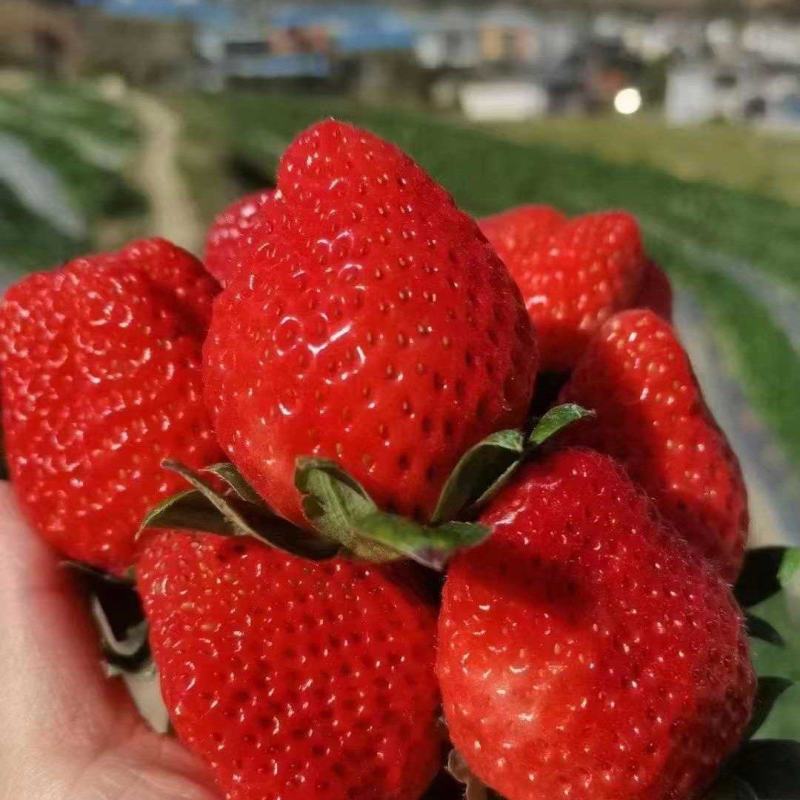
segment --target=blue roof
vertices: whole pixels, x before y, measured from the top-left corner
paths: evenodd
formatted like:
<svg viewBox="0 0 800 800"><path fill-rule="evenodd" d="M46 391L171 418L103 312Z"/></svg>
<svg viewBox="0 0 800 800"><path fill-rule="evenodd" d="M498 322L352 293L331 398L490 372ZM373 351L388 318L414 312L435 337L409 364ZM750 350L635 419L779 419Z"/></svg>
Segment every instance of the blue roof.
<svg viewBox="0 0 800 800"><path fill-rule="evenodd" d="M122 17L145 18L168 20L185 20L211 27L221 27L230 25L236 17L231 8L215 3L202 0L78 0L81 6L96 6L111 15Z"/></svg>
<svg viewBox="0 0 800 800"><path fill-rule="evenodd" d="M417 30L399 11L374 4L343 3L328 5L286 6L265 11L264 23L268 26L286 29L291 28L320 27L328 29L339 51L347 53L375 50L394 50L411 49L414 45ZM104 12L115 16L190 21L202 27L214 29L235 28L237 22L246 23L246 19L239 17L234 7L207 0L79 0L80 5L100 7Z"/></svg>
<svg viewBox="0 0 800 800"><path fill-rule="evenodd" d="M269 25L280 28L300 28L314 26L328 28L340 51L349 52L389 49L409 49L413 47L417 31L405 17L393 9L375 5L345 3L321 6L286 6L269 13Z"/></svg>

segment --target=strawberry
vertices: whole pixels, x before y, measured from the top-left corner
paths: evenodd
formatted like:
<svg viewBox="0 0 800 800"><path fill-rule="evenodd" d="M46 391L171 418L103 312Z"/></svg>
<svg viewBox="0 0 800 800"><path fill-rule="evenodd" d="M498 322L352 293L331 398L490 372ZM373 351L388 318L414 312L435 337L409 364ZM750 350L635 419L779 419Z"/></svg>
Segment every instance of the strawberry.
<svg viewBox="0 0 800 800"><path fill-rule="evenodd" d="M457 209L449 195L401 150L365 131L329 119L308 129L289 146L280 163L277 191L269 207L275 237L254 254L218 298L204 352L205 395L222 446L245 477L278 513L298 524L305 524L293 478L297 456L309 455L334 459L362 484L380 507L428 519L447 476L465 450L496 429L519 426L527 415L537 363L535 337L517 288L474 222Z"/></svg>
<svg viewBox="0 0 800 800"><path fill-rule="evenodd" d="M510 269L521 264L521 259L536 258L536 254L554 232L565 225L568 218L560 211L548 205L523 205L479 220L480 228ZM512 272L513 277L518 280L516 273Z"/></svg>
<svg viewBox="0 0 800 800"><path fill-rule="evenodd" d="M182 487L181 479L158 468L163 457L172 455L199 467L221 457L201 397L201 342L210 314L215 284L191 255L165 241L156 239L134 243L119 252L79 258L52 272L35 273L8 290L0 308L0 360L3 377L3 421L10 472L19 497L34 527L64 555L118 573L133 563L132 539L147 508Z"/></svg>
<svg viewBox="0 0 800 800"><path fill-rule="evenodd" d="M726 585L658 515L651 502L610 458L592 451L566 448L525 466L516 479L496 496L481 518L495 530L485 544L456 556L447 575L440 618L437 668L451 739L472 771L509 800L695 800L712 780L721 763L739 742L751 712L755 687L741 615Z"/></svg>
<svg viewBox="0 0 800 800"><path fill-rule="evenodd" d="M603 212L583 215L569 220L553 209L541 206L526 206L483 219L481 228L504 262L519 286L539 338L542 370L563 371L572 368L591 336L613 312L632 306L639 292L645 260L638 224L632 216L623 212Z"/></svg>
<svg viewBox="0 0 800 800"><path fill-rule="evenodd" d="M257 246L252 237L268 223L268 206L274 194L273 190L265 189L239 198L217 215L208 231L206 240L204 262L207 269L222 285L227 284L240 267L248 248Z"/></svg>
<svg viewBox="0 0 800 800"><path fill-rule="evenodd" d="M438 690L433 669L436 616L433 606L415 589L414 575L403 567L379 567L342 559L315 563L279 552L252 539L170 531L149 534L137 564L137 581L151 629L151 643L165 701L176 732L185 745L209 764L227 800L317 800L416 800L436 774L442 755L442 737L438 720Z"/></svg>
<svg viewBox="0 0 800 800"><path fill-rule="evenodd" d="M634 307L650 309L667 321L672 322L673 295L671 285L668 277L661 267L652 261L648 261L645 266L638 295L634 303Z"/></svg>
<svg viewBox="0 0 800 800"><path fill-rule="evenodd" d="M561 393L561 400L580 404L597 412L597 419L581 423L565 435L570 441L603 451L623 462L632 477L653 497L660 510L691 543L716 564L725 578L733 582L741 566L748 524L747 495L738 461L707 407L687 355L670 325L649 310L628 310L610 319L593 339Z"/></svg>

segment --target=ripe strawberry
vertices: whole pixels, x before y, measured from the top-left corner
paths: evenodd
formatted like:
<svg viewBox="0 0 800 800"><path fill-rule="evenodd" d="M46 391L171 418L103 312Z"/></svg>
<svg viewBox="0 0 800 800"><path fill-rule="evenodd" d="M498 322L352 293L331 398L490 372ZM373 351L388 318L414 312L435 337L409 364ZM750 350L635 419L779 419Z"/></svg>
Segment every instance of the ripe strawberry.
<svg viewBox="0 0 800 800"><path fill-rule="evenodd" d="M219 288L205 273L197 259L185 250L162 238L155 237L131 242L118 251L95 254L78 261L91 261L96 267L125 268L129 270L141 270L150 279L157 291L161 302L173 308L176 314L183 316L192 333L203 335L210 322L213 300Z"/></svg>
<svg viewBox="0 0 800 800"><path fill-rule="evenodd" d="M361 483L381 507L428 518L444 481L464 451L493 430L521 425L527 413L537 364L535 337L516 286L474 222L456 208L448 194L402 151L363 130L328 120L301 134L283 155L270 216L279 235L257 253L219 296L204 351L206 397L221 444L250 483L280 514L302 525L304 520L293 480L296 457L307 454L335 459Z"/></svg>
<svg viewBox="0 0 800 800"><path fill-rule="evenodd" d="M267 207L275 193L272 189L266 189L243 196L224 209L214 220L207 234L204 261L206 268L221 284L226 285L239 269L249 247L257 247L258 242L253 241L252 235L269 221Z"/></svg>
<svg viewBox="0 0 800 800"><path fill-rule="evenodd" d="M221 457L201 397L201 345L216 285L191 255L161 239L133 243L121 251L77 259L56 270L29 276L7 291L0 308L0 360L3 377L3 419L8 461L16 491L30 519L43 536L67 556L117 573L132 563L132 539L148 507L182 487L182 480L159 469L162 458L172 455L200 467Z"/></svg>
<svg viewBox="0 0 800 800"><path fill-rule="evenodd" d="M741 566L748 524L747 497L738 461L706 406L687 356L670 325L649 310L628 310L610 319L593 339L561 393L561 400L580 404L597 412L597 419L583 422L564 435L571 441L606 452L622 462L630 474L653 497L660 510L691 543L716 564L725 578L733 582Z"/></svg>
<svg viewBox="0 0 800 800"><path fill-rule="evenodd" d="M493 245L498 253L510 269L521 264L522 259L535 259L541 245L545 243L553 233L564 225L568 219L561 211L546 205L522 205L479 220L480 228ZM518 277L512 272L513 277Z"/></svg>
<svg viewBox="0 0 800 800"><path fill-rule="evenodd" d="M436 612L413 587L413 574L402 567L379 567L342 559L315 564L280 552L251 539L235 539L170 531L149 536L137 564L137 580L151 629L151 642L165 700L174 728L183 742L210 765L227 800L317 800L416 800L436 774L443 753L438 720L438 690L433 669Z"/></svg>
<svg viewBox="0 0 800 800"><path fill-rule="evenodd" d="M636 308L647 308L653 311L667 321L672 322L673 295L671 285L668 277L661 267L652 261L648 261L645 266L638 295L634 303Z"/></svg>
<svg viewBox="0 0 800 800"><path fill-rule="evenodd" d="M695 800L708 785L723 760L737 744L750 715L755 687L741 616L727 587L657 514L651 503L610 458L588 450L564 449L524 467L519 477L496 497L481 519L495 528L488 542L455 558L447 576L440 619L437 669L451 739L474 773L509 800Z"/></svg>
<svg viewBox="0 0 800 800"><path fill-rule="evenodd" d="M567 220L558 212L548 207L530 206L511 210L482 220L481 228L504 262L519 286L539 338L542 370L561 371L571 369L593 333L616 311L630 307L638 294L645 262L638 224L632 216L623 212L605 212L588 214Z"/></svg>

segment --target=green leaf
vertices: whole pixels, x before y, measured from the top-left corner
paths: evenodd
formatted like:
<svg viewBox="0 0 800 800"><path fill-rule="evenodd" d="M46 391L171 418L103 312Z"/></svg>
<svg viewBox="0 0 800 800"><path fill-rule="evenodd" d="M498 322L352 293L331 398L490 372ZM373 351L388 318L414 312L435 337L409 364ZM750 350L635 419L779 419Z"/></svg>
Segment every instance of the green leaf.
<svg viewBox="0 0 800 800"><path fill-rule="evenodd" d="M312 560L323 560L335 556L340 549L336 543L310 535L301 529L276 515L262 502L254 503L243 500L236 493L228 496L219 493L196 473L178 462L166 459L161 466L180 475L193 487L193 491L180 493L160 503L146 515L139 533L147 527L180 527L233 536L251 536L268 545L288 553Z"/></svg>
<svg viewBox="0 0 800 800"><path fill-rule="evenodd" d="M577 404L567 403L549 409L536 423L527 441L527 447L537 447L570 425L577 421L595 416L595 412L585 409Z"/></svg>
<svg viewBox="0 0 800 800"><path fill-rule="evenodd" d="M785 740L773 740L764 739L747 741L730 762L730 772L751 787L758 800L800 800L800 742Z"/></svg>
<svg viewBox="0 0 800 800"><path fill-rule="evenodd" d="M766 721L775 704L783 693L795 684L792 680L777 676L761 676L758 680L758 689L751 719L744 738L752 738Z"/></svg>
<svg viewBox="0 0 800 800"><path fill-rule="evenodd" d="M233 464L226 462L221 462L206 467L201 471L213 474L222 480L236 493L239 498L248 502L259 504L264 503L263 499L258 494L241 474Z"/></svg>
<svg viewBox="0 0 800 800"><path fill-rule="evenodd" d="M800 548L787 548L783 556L778 572L778 580L782 587L788 587L800 569Z"/></svg>
<svg viewBox="0 0 800 800"><path fill-rule="evenodd" d="M740 778L734 775L725 774L716 782L709 792L704 798L704 800L758 800L758 798L750 786Z"/></svg>
<svg viewBox="0 0 800 800"><path fill-rule="evenodd" d="M96 595L91 598L91 612L100 634L102 649L110 675L125 674L140 674L152 671L153 667L148 639L149 629L147 622L143 620L127 629L122 639L116 636L102 603Z"/></svg>
<svg viewBox="0 0 800 800"><path fill-rule="evenodd" d="M575 404L564 404L551 409L545 413L537 423L527 441L521 431L512 429L495 432L469 449L461 458L451 473L442 489L431 522L436 524L474 513L494 496L508 481L530 451L574 422L595 414Z"/></svg>
<svg viewBox="0 0 800 800"><path fill-rule="evenodd" d="M133 578L125 574L119 576L104 571L85 563L68 559L66 559L60 562L60 566L73 570L96 581L106 582L115 585L131 586L135 582Z"/></svg>
<svg viewBox="0 0 800 800"><path fill-rule="evenodd" d="M316 530L329 540L336 542L353 554L363 559L379 563L399 559L398 552L360 535L360 521L376 511L377 507L362 486L336 463L329 460L310 457L299 457L296 462L295 485L303 496L302 503L304 513Z"/></svg>
<svg viewBox="0 0 800 800"><path fill-rule="evenodd" d="M454 522L436 526L427 526L401 516L380 511L361 485L333 461L302 456L297 461L295 484L303 496L303 508L307 517L317 530L330 539L338 542L347 550L358 557L375 562L385 562L407 557L435 569L440 569L457 550L473 546L483 540L490 531L484 526L468 523Z"/></svg>
<svg viewBox="0 0 800 800"><path fill-rule="evenodd" d="M468 509L474 509L488 500L508 479L520 463L524 453L524 437L519 430L502 430L492 434L468 450L459 461L451 473L442 489L432 519L433 524L454 519Z"/></svg>
<svg viewBox="0 0 800 800"><path fill-rule="evenodd" d="M147 528L181 529L195 530L226 535L230 534L231 527L229 522L203 493L193 488L166 498L148 511L140 527L140 532Z"/></svg>
<svg viewBox="0 0 800 800"><path fill-rule="evenodd" d="M401 516L375 510L360 521L359 529L362 535L410 558L425 566L439 570L443 569L450 557L460 550L475 546L486 539L492 531L486 526L475 523L452 522L437 526L426 526Z"/></svg>
<svg viewBox="0 0 800 800"><path fill-rule="evenodd" d="M787 548L774 546L748 550L745 555L743 567L734 589L735 596L742 608L749 608L758 604L780 591L781 585L778 576Z"/></svg>
<svg viewBox="0 0 800 800"><path fill-rule="evenodd" d="M759 639L773 645L780 647L784 647L786 643L782 635L772 624L760 617L750 612L744 612L747 634L749 637Z"/></svg>

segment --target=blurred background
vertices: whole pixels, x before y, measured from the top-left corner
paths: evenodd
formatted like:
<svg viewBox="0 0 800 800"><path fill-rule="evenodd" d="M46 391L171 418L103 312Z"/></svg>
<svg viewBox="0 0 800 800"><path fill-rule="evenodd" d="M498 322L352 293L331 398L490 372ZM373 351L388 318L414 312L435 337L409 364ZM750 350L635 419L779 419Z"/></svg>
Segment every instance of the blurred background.
<svg viewBox="0 0 800 800"><path fill-rule="evenodd" d="M754 543L800 543L800 4L797 0L531 0L527 2L287 3L264 0L0 0L0 287L27 271L46 268L86 250L111 248L134 236L160 234L200 253L205 225L236 195L271 184L279 154L298 129L327 114L363 124L410 151L476 216L524 202L547 202L573 213L608 207L628 208L639 217L650 253L669 272L677 291L676 320L711 405L741 458L750 490ZM800 676L800 653L792 648L779 654L759 643L757 656ZM798 736L800 713L773 723Z"/></svg>

